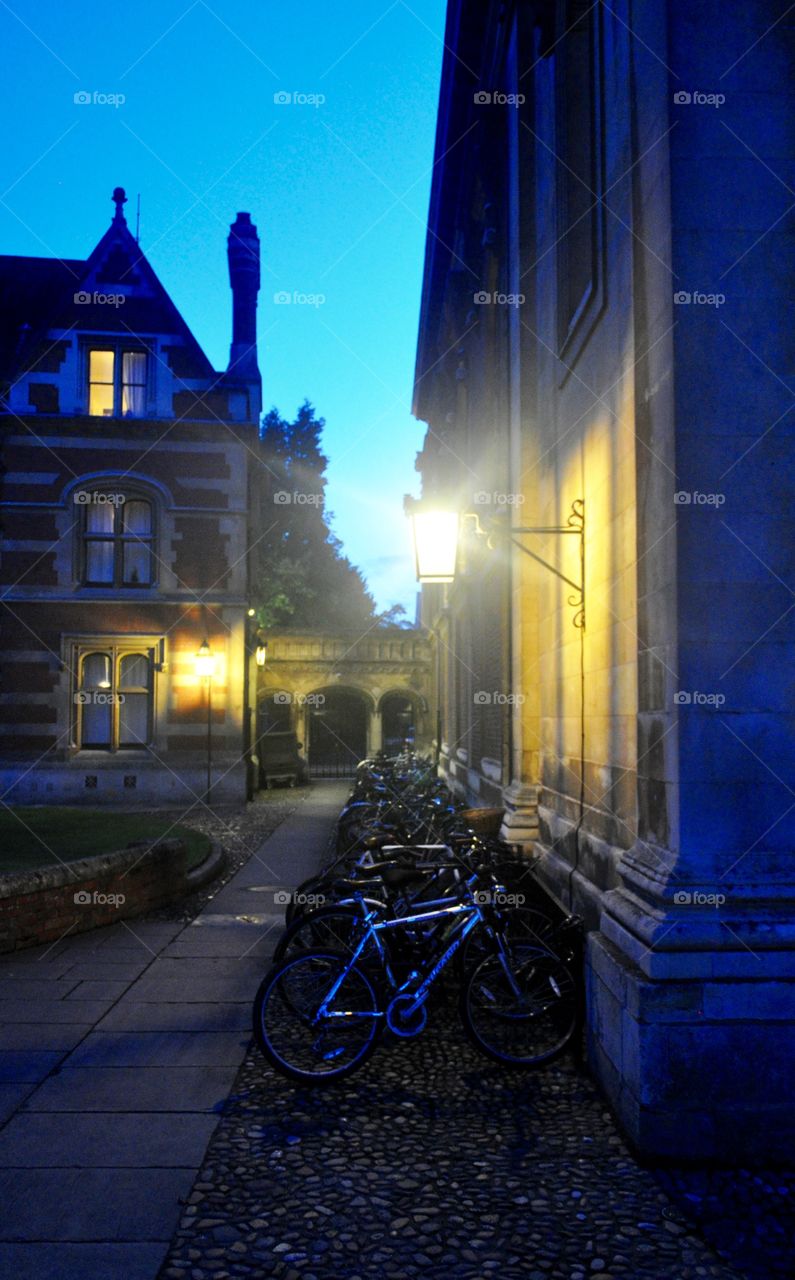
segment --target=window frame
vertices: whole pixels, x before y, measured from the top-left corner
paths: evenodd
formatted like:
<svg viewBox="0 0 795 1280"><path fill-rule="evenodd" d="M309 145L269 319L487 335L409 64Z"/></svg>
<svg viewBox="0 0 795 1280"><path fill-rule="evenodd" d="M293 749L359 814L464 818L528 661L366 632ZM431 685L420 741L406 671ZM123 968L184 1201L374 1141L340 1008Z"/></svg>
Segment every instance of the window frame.
<svg viewBox="0 0 795 1280"><path fill-rule="evenodd" d="M85 413L94 420L103 421L113 419L141 421L150 415L154 364L152 344L134 339L124 340L98 334L84 339L81 379L83 391ZM91 355L93 351L110 353L113 357L113 413L108 415L90 413L92 385L112 385L108 383L91 382ZM144 383L124 383L123 378L124 355L143 355L145 359ZM123 389L125 385L134 387L143 386L143 412L139 414L122 413Z"/></svg>
<svg viewBox="0 0 795 1280"><path fill-rule="evenodd" d="M104 755L129 754L136 751L147 752L153 742L155 734L156 674L162 668L163 641L149 637L103 637L76 639L72 644L71 704L72 708L71 733L73 749L77 752L98 752ZM94 743L83 744L84 701L79 695L86 692L83 681L83 665L87 657L98 654L106 657L110 664L109 706L110 712L110 731L108 744ZM116 698L121 693L147 695L147 723L145 740L128 743L120 742L120 715L122 704ZM130 656L143 656L148 661L149 687L120 685L122 660Z"/></svg>
<svg viewBox="0 0 795 1280"><path fill-rule="evenodd" d="M108 503L113 512L114 527L112 533L88 530L88 514L93 504L84 504L80 519L77 573L79 583L83 587L95 590L127 590L136 592L151 589L157 585L157 503L151 495L134 490L116 490L111 482L105 481L101 487L92 486L92 492L113 495L123 492L125 503ZM111 542L113 546L113 576L111 581L97 581L88 579L88 544L92 542ZM138 543L149 547L149 580L145 582L128 582L124 580L124 550L126 545ZM147 504L150 512L150 531L145 537L116 530L116 521L123 513L128 502L142 502Z"/></svg>

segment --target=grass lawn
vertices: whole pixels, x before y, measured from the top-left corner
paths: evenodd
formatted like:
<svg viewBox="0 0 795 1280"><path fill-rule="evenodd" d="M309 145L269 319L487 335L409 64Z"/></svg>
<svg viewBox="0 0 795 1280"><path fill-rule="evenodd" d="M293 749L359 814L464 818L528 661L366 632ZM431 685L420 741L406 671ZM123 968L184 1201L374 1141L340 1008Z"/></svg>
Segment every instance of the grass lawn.
<svg viewBox="0 0 795 1280"><path fill-rule="evenodd" d="M98 854L122 850L130 843L141 840L154 841L160 837L185 839L188 849L188 868L198 865L209 852L210 837L181 825L174 825L171 817L142 813L118 813L67 807L30 807L20 806L0 809L0 874L27 870Z"/></svg>

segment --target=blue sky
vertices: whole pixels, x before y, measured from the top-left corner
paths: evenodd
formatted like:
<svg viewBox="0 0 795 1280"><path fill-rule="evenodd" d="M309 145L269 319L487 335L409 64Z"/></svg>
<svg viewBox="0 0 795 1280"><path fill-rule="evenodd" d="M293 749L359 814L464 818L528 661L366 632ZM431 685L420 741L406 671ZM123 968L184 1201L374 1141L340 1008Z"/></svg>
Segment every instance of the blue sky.
<svg viewBox="0 0 795 1280"><path fill-rule="evenodd" d="M128 221L134 226L136 193L142 193L141 245L216 368L226 366L232 315L224 246L229 224L239 209L250 210L261 234L263 261L259 327L265 405L290 416L306 395L327 420L325 446L330 458L328 500L347 553L363 570L381 608L400 600L413 615L415 586L401 495L418 487L413 465L424 432L409 412L442 43L445 0L348 0L341 6L310 0L298 5L266 1L142 0L131 8L83 0L78 5L45 0L35 5L1 4L0 37L4 49L3 116L14 123L4 135L4 180L0 196L0 253L85 257L110 222L112 187L126 187ZM123 104L74 102L79 93L125 96ZM325 102L274 102L274 94L324 96ZM275 293L315 296L312 303L275 304Z"/></svg>

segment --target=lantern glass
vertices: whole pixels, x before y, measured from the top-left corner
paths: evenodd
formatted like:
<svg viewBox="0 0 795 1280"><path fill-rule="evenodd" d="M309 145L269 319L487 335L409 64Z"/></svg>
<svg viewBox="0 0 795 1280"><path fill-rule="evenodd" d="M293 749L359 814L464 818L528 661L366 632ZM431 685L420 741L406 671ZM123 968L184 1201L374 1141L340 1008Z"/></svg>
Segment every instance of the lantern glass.
<svg viewBox="0 0 795 1280"><path fill-rule="evenodd" d="M264 645L257 645L255 652L255 658L257 667L261 668L265 666L267 653L267 647Z"/></svg>
<svg viewBox="0 0 795 1280"><path fill-rule="evenodd" d="M457 512L437 509L416 509L411 513L414 541L417 579L421 583L451 583L455 577L459 530L459 517Z"/></svg>
<svg viewBox="0 0 795 1280"><path fill-rule="evenodd" d="M195 656L195 669L197 677L211 677L214 673L216 660L210 648L208 640L205 638Z"/></svg>

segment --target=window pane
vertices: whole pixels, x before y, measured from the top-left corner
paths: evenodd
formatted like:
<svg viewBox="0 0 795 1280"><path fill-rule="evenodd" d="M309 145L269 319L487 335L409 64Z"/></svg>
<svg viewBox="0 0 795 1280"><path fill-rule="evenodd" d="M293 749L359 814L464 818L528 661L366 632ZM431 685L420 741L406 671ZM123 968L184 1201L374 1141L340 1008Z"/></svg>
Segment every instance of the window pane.
<svg viewBox="0 0 795 1280"><path fill-rule="evenodd" d="M119 687L121 690L132 687L148 689L150 669L149 660L145 654L130 654L121 658L120 669Z"/></svg>
<svg viewBox="0 0 795 1280"><path fill-rule="evenodd" d="M151 554L149 544L137 542L125 542L123 549L123 583L130 585L148 585L151 581Z"/></svg>
<svg viewBox="0 0 795 1280"><path fill-rule="evenodd" d="M143 417L145 412L145 390L143 386L124 384L122 388L122 416Z"/></svg>
<svg viewBox="0 0 795 1280"><path fill-rule="evenodd" d="M105 533L112 534L114 526L114 506L109 503L93 503L86 505L86 531L90 533Z"/></svg>
<svg viewBox="0 0 795 1280"><path fill-rule="evenodd" d="M127 416L143 417L145 410L146 354L142 352L124 352L122 356L122 415Z"/></svg>
<svg viewBox="0 0 795 1280"><path fill-rule="evenodd" d="M145 693L127 694L119 695L125 699L119 706L119 746L143 746L148 741L149 695Z"/></svg>
<svg viewBox="0 0 795 1280"><path fill-rule="evenodd" d="M89 382L94 383L108 383L112 385L114 380L114 351L91 350L89 354Z"/></svg>
<svg viewBox="0 0 795 1280"><path fill-rule="evenodd" d="M109 688L111 671L110 656L104 653L90 653L83 658L82 671L82 685L83 689L100 688Z"/></svg>
<svg viewBox="0 0 795 1280"><path fill-rule="evenodd" d="M89 404L89 414L93 416L113 416L113 407L114 393L112 384L92 383L90 387Z"/></svg>
<svg viewBox="0 0 795 1280"><path fill-rule="evenodd" d="M111 729L112 709L109 701L100 703L87 702L81 706L82 718L80 744L84 747L108 747L111 742Z"/></svg>
<svg viewBox="0 0 795 1280"><path fill-rule="evenodd" d="M114 578L114 543L109 540L87 540L86 545L86 569L85 573L86 581L92 583L112 583Z"/></svg>
<svg viewBox="0 0 795 1280"><path fill-rule="evenodd" d="M151 530L151 508L148 502L140 500L131 500L124 503L122 512L124 521L125 531L140 536L149 534Z"/></svg>

